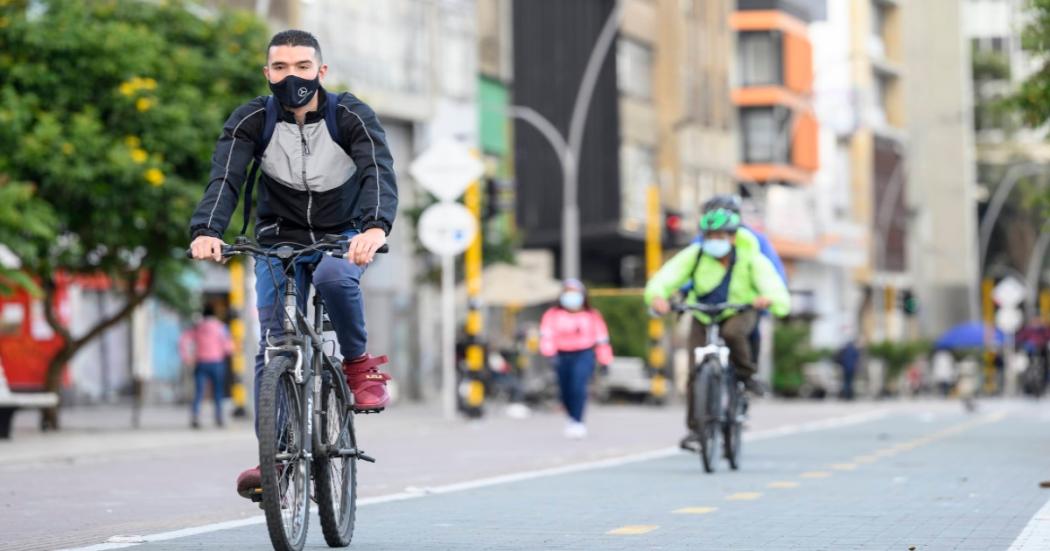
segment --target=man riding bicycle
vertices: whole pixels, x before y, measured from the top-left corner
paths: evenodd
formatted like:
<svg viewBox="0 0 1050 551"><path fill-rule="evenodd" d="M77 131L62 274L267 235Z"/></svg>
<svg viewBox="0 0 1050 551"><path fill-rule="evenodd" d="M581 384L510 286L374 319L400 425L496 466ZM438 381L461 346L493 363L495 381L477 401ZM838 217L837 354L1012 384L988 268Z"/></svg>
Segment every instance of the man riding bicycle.
<svg viewBox="0 0 1050 551"><path fill-rule="evenodd" d="M686 304L713 304L728 303L753 305L757 309L769 309L775 316L784 316L790 311L790 298L786 286L769 259L762 254L754 234L741 228L741 218L737 212L717 204L703 213L700 223L703 239L702 244L692 244L667 261L648 283L644 295L646 303L658 314L666 314L672 309L668 299L686 284L692 282L686 298ZM730 360L737 376L751 392L761 395L765 390L754 377L756 370L748 338L757 323L758 316L755 311L737 312L731 310L714 317L694 311L695 322L690 327L689 350L706 345L707 325L719 323L722 336L730 350ZM687 387L689 393L687 419L689 434L682 442L683 448L696 439L693 412L693 379L696 373L691 369Z"/></svg>
<svg viewBox="0 0 1050 551"><path fill-rule="evenodd" d="M358 411L381 411L390 402L386 386L389 376L377 369L387 361L385 356L375 357L366 353L366 332L360 278L384 243L396 216L398 196L392 158L386 143L385 133L372 109L350 93L328 94L320 84L327 71L317 39L306 31L288 30L276 34L268 44L267 65L262 69L274 96L258 97L237 108L226 122L215 149L209 184L190 222L192 258L222 261L222 236L236 207L243 183L253 188L246 170L254 158L260 171L255 236L262 247L282 243L310 245L333 233L345 236L350 242L345 260L317 254L295 260L296 287L305 292L308 276L325 304L343 356L343 368ZM262 336L255 364L257 402L267 338L282 334L282 294L286 275L279 259L268 262L260 260L255 265L257 306ZM238 492L245 497L261 485L259 467L242 472L237 481ZM245 208L248 213L253 199L247 190ZM312 275L303 267L313 265Z"/></svg>

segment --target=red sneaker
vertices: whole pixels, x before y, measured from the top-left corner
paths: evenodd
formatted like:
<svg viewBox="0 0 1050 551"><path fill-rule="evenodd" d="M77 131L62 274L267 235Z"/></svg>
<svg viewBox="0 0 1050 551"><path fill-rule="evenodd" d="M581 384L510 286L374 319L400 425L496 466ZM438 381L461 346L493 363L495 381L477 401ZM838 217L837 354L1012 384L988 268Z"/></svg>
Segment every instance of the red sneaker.
<svg viewBox="0 0 1050 551"><path fill-rule="evenodd" d="M354 411L381 411L388 405L390 398L385 382L391 378L388 374L379 371L378 366L388 364L387 356L372 356L367 353L359 357L351 360L343 359L343 369L346 376L348 385L354 396Z"/></svg>
<svg viewBox="0 0 1050 551"><path fill-rule="evenodd" d="M237 477L237 491L239 495L245 498L251 498L252 493L257 489L261 487L261 474L260 467L258 466L244 471Z"/></svg>

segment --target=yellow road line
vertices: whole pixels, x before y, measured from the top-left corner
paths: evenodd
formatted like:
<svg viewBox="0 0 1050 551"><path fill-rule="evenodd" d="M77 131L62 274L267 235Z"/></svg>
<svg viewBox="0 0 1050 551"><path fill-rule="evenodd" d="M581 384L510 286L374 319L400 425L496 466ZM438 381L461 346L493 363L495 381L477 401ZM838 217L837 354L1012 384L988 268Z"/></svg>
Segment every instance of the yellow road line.
<svg viewBox="0 0 1050 551"><path fill-rule="evenodd" d="M639 535L648 533L655 530L659 527L655 525L629 525L611 530L606 534L613 535Z"/></svg>
<svg viewBox="0 0 1050 551"><path fill-rule="evenodd" d="M831 468L836 470L847 471L855 470L857 468L857 464L853 463L839 463L830 465Z"/></svg>
<svg viewBox="0 0 1050 551"><path fill-rule="evenodd" d="M753 500L757 499L763 495L759 492L739 492L730 495L726 497L727 500L736 501L740 501Z"/></svg>
<svg viewBox="0 0 1050 551"><path fill-rule="evenodd" d="M808 471L810 472L805 472L800 475L803 478L812 478L810 479L826 478L831 477L832 473L825 471Z"/></svg>
<svg viewBox="0 0 1050 551"><path fill-rule="evenodd" d="M673 511L673 513L678 514L692 514L699 515L711 513L716 511L719 509L716 507L685 507Z"/></svg>
<svg viewBox="0 0 1050 551"><path fill-rule="evenodd" d="M776 481L768 484L767 487L777 489L783 489L796 488L800 486L800 483L792 481Z"/></svg>

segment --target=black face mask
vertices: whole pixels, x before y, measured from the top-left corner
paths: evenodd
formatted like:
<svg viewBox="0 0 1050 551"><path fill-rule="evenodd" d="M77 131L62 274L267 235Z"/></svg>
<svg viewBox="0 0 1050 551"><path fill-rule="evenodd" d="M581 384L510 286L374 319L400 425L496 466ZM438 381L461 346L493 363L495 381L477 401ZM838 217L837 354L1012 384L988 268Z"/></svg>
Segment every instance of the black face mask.
<svg viewBox="0 0 1050 551"><path fill-rule="evenodd" d="M301 107L307 104L313 97L320 85L320 74L312 80L307 80L294 75L289 75L282 80L276 83L269 83L269 87L276 98L283 106L293 108Z"/></svg>

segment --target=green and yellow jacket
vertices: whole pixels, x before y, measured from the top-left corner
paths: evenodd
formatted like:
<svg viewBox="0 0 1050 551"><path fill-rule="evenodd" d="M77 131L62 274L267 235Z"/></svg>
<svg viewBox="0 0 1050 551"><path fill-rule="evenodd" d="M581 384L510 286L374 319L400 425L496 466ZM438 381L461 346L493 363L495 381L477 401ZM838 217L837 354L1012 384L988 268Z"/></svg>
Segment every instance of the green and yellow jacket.
<svg viewBox="0 0 1050 551"><path fill-rule="evenodd" d="M770 261L761 253L757 239L751 232L743 229L737 232L734 252L736 256L729 285L728 302L748 305L761 295L772 301L770 310L773 315L783 317L790 312L790 296L785 284ZM706 295L718 287L727 272L719 260L701 252L700 244L693 244L679 252L664 264L648 283L645 289L644 297L647 305L656 297L669 298L692 278L693 286L686 298L686 304L696 304L699 297ZM707 314L693 313L698 320L706 324L712 321ZM728 311L720 315L717 322L730 317L736 312Z"/></svg>

